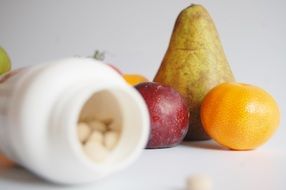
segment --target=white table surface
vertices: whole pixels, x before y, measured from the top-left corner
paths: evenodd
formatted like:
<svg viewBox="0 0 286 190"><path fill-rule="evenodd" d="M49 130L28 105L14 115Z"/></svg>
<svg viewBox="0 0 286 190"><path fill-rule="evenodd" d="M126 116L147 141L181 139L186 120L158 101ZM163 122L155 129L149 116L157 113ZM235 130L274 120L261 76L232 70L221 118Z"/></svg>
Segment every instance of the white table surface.
<svg viewBox="0 0 286 190"><path fill-rule="evenodd" d="M137 162L127 169L97 184L83 186L69 187L59 186L45 182L21 168L0 169L0 190L30 190L37 189L50 190L59 189L114 190L118 189L131 190L184 190L186 177L197 173L209 175L213 180L216 190L286 190L286 131L285 127L286 95L285 83L286 79L286 21L286 1L280 0L269 1L265 0L215 1L199 0L194 3L203 4L209 11L215 21L218 30L227 56L237 80L261 86L273 95L281 107L281 125L275 135L265 145L254 151L239 152L226 150L212 142L203 142L189 143L174 148L155 150L146 150ZM78 55L84 56L91 55L95 49L107 50L107 57L106 61L115 65L125 72L140 73L152 79L158 68L167 47L175 19L180 11L194 1L178 0L159 0L155 1L127 0L116 1L106 0L88 0L84 1L70 0L52 0L48 1L34 0L19 1L15 0L0 0L0 45L4 47L11 56L14 68L51 61L56 59Z"/></svg>
<svg viewBox="0 0 286 190"><path fill-rule="evenodd" d="M155 150L145 150L143 154L137 162L127 169L111 176L102 181L82 186L67 187L55 185L42 180L31 174L22 168L16 167L0 171L0 190L11 189L31 190L36 189L51 190L68 189L91 190L112 190L118 189L133 190L131 189L142 190L152 189L161 190L184 190L186 186L186 177L193 175L202 174L210 177L214 185L214 190L239 190L243 189L276 190L285 190L286 186L286 166L285 162L286 158L286 153L285 148L276 147L274 144L270 143L254 151L231 151L224 149L212 141L204 141L206 142L186 143L174 148Z"/></svg>

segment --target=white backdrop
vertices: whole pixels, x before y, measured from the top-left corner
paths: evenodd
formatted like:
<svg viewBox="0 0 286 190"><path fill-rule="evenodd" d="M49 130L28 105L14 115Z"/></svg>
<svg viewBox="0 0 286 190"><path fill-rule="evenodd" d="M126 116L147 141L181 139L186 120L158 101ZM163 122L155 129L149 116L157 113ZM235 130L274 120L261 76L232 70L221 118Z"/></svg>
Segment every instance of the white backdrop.
<svg viewBox="0 0 286 190"><path fill-rule="evenodd" d="M0 43L10 54L14 68L51 61L56 59L78 55L83 56L92 55L95 49L105 50L107 54L106 61L115 65L125 72L140 73L152 79L158 68L167 47L175 19L180 11L192 3L202 4L208 9L216 24L227 56L237 80L243 82L255 84L264 88L274 96L281 106L282 118L280 129L266 146L282 147L285 152L286 144L285 114L286 108L286 92L285 88L286 74L286 1L282 0L253 0L227 1L229 0L212 1L200 0L196 1L176 0L158 0L154 1L148 0L122 0L118 1L104 0L51 0L47 1L39 0L0 0ZM285 164L280 166L285 169Z"/></svg>

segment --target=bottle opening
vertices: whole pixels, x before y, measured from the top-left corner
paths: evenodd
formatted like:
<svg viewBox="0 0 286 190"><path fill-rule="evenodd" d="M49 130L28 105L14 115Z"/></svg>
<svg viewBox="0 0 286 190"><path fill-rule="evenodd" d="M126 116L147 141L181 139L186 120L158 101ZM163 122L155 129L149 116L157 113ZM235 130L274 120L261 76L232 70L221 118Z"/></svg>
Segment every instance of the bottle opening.
<svg viewBox="0 0 286 190"><path fill-rule="evenodd" d="M80 145L82 154L84 153L84 159L88 165L98 167L98 166L108 168L113 170L123 168L128 165L137 158L146 144L149 132L149 118L148 111L141 97L137 94L135 90L122 88L117 86L109 86L102 89L90 89L81 95L81 108L78 117L76 129L76 138Z"/></svg>
<svg viewBox="0 0 286 190"><path fill-rule="evenodd" d="M87 101L84 105L82 109L78 120L77 129L78 140L79 140L81 147L86 156L91 160L95 162L102 162L106 161L118 144L121 136L122 128L122 117L120 105L113 93L107 90L103 90L92 95Z"/></svg>

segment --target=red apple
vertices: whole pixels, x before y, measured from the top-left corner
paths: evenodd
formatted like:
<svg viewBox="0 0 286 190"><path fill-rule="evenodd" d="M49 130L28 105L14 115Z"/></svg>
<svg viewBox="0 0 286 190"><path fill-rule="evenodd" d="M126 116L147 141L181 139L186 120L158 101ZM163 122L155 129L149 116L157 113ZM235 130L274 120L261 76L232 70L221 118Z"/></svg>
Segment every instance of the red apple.
<svg viewBox="0 0 286 190"><path fill-rule="evenodd" d="M136 85L135 87L140 93L143 97L147 105L149 112L151 120L151 132L147 148L163 148L172 147L177 145L181 143L187 132L189 124L189 112L187 104L184 98L174 89L168 86L157 83L151 82L146 82Z"/></svg>

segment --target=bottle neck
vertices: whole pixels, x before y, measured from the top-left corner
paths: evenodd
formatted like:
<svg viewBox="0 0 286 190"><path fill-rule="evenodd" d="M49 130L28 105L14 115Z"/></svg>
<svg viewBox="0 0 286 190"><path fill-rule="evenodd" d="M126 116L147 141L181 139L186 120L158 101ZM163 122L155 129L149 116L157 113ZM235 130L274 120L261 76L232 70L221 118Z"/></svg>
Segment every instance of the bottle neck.
<svg viewBox="0 0 286 190"><path fill-rule="evenodd" d="M100 177L106 173L105 168L99 165L95 167L96 164L90 162L84 154L82 150L81 145L78 139L77 129L77 125L80 115L83 106L87 100L96 92L102 88L97 85L91 84L89 85L81 85L77 87L76 86L71 89L64 92L59 98L51 112L50 135L50 142L51 142L49 150L53 156L53 160L50 160L56 165L61 167L60 171L54 169L54 173L50 173L47 177L53 176L52 182L58 180L56 179L61 179L61 181L70 181L67 183L80 183L85 180L88 181L92 178ZM67 177L67 180L62 178Z"/></svg>

